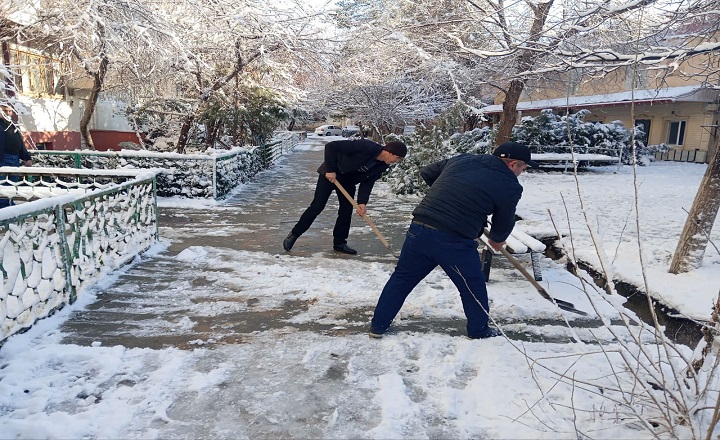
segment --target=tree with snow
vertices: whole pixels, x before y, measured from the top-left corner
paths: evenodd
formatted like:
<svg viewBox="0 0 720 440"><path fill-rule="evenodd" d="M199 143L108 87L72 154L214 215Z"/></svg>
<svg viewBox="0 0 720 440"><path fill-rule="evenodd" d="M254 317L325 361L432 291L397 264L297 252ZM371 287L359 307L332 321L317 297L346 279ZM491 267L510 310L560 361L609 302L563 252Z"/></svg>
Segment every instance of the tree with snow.
<svg viewBox="0 0 720 440"><path fill-rule="evenodd" d="M59 0L51 2L42 2L27 12L34 18L28 25L17 25L13 30L19 40L43 49L61 59L66 69L62 72L66 82L71 81L87 84L89 91L80 121L80 131L85 147L95 149L89 129L89 125L101 93L112 95L115 91L125 94L135 84L148 82L148 73L159 67L153 60L164 60L177 50L172 33L165 27L166 22L158 9L154 8L154 3L138 0L123 2L96 0L80 3L76 1Z"/></svg>

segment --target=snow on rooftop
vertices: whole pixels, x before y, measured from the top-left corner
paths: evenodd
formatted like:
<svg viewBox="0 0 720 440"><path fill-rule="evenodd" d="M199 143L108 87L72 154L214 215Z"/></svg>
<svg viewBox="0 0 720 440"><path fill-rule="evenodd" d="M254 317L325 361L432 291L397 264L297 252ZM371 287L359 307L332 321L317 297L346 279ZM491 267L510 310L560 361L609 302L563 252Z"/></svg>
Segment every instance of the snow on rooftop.
<svg viewBox="0 0 720 440"><path fill-rule="evenodd" d="M621 92L617 93L567 97L552 99L524 101L518 103L517 110L537 110L549 108L609 105L633 102L658 102L667 101L674 102L678 101L687 102L712 102L718 93L713 89L696 85L657 89L650 89ZM502 104L485 106L480 110L486 113L496 113L502 111Z"/></svg>

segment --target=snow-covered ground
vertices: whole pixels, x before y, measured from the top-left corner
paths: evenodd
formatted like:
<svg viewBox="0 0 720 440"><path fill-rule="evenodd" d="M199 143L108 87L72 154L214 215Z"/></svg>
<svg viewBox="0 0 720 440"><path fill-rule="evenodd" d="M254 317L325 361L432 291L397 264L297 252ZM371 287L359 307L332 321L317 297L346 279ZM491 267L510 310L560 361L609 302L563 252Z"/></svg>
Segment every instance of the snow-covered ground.
<svg viewBox="0 0 720 440"><path fill-rule="evenodd" d="M575 252L576 257L600 267L599 257L592 244L590 233L582 214L577 182L583 195L587 218L603 246L604 258L611 263L611 272L615 278L643 287L643 279L640 261L634 192L635 180L638 188L638 205L640 213L640 237L649 289L652 295L687 316L707 321L720 290L720 256L717 250L720 245L720 215L716 220L711 236L713 243L707 247L702 267L689 273L676 275L668 273L670 262L695 195L706 168L704 164L672 162L653 162L650 166L638 167L636 178L631 167L605 167L582 173L577 180L572 174L550 173L529 173L522 177L524 193L517 212L524 219L518 225L534 236L556 235L550 216L565 237L566 249ZM570 243L569 236L574 238L574 246Z"/></svg>
<svg viewBox="0 0 720 440"><path fill-rule="evenodd" d="M493 317L511 339L467 340L442 324L462 322L462 309L454 287L441 271L433 272L409 298L400 315L401 323L431 323L415 331L408 325L378 341L363 333L379 292L392 271L392 260L367 261L361 258L340 258L321 252L308 256L220 248L209 245L190 246L175 255L168 255L168 246L184 233L165 229L163 243L81 295L78 302L11 339L0 350L0 438L579 438L653 438L642 423L663 421L644 398L628 403L627 396L638 395L655 379L649 371L637 383L625 373L617 339L628 340L623 326L598 327L593 313L587 320L561 312L543 300L510 269L494 268L490 288ZM83 346L63 343L61 325L71 313L94 303L97 293L112 289L121 277L139 267L151 272L162 261L175 261L179 269L174 286L156 293L185 315L166 331L198 331L192 315L249 310L267 314L289 300L306 306L288 319L242 336L241 342L224 341L221 334L192 341L194 349L105 346L99 341ZM709 246L702 268L685 275L668 275L667 268L685 217L706 166L697 164L657 163L639 170L641 235L651 291L690 316L706 318L720 283L720 256ZM641 279L634 228L631 169L611 167L584 173L580 178L590 221L601 240L616 277L638 283ZM527 173L520 178L526 190L518 210L524 231L541 236L554 234L548 208L563 234L567 232L566 210L570 214L575 252L584 259L594 262L587 229L579 217L575 177L560 173ZM605 299L593 289L587 299L578 282L561 264L543 259L543 284L552 294L591 312L591 299L606 322L617 319L622 298ZM712 412L705 408L693 413L696 431L677 426L679 437L703 436ZM313 137L268 173L292 172L293 156L318 148ZM719 383L714 376L708 401L693 402L686 389L675 392L690 406L713 406ZM398 209L415 204L395 199L381 183L372 197ZM222 205L184 201L185 209L223 209ZM139 303L137 310L155 314L160 322L165 312ZM693 347L679 346L675 356L691 357ZM199 277L210 282L212 290L192 283ZM579 342L560 343L557 335L567 335ZM312 331L311 324L324 324L330 331ZM521 337L524 333L542 334L547 340ZM667 378L679 374L662 363ZM563 317L574 323L572 329L563 326ZM383 217L373 204L372 218ZM653 338L639 336L648 348ZM143 290L143 286L130 284L126 289ZM152 327L145 336L150 336L161 327ZM717 225L712 239L720 241ZM614 391L620 385L628 394Z"/></svg>

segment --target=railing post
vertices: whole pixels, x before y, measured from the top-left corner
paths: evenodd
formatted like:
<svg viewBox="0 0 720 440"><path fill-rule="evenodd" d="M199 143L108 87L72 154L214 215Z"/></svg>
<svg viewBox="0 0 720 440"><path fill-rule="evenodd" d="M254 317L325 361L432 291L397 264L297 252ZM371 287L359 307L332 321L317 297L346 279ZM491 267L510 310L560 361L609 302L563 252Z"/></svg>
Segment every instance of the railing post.
<svg viewBox="0 0 720 440"><path fill-rule="evenodd" d="M65 277L66 290L67 290L69 297L69 303L71 304L75 302L77 298L77 293L72 283L72 279L71 270L72 266L71 261L71 256L69 250L69 246L67 242L67 235L64 214L65 212L64 205L59 205L55 207L56 225L56 231L58 235L58 245L59 245L62 258L63 270Z"/></svg>
<svg viewBox="0 0 720 440"><path fill-rule="evenodd" d="M213 162L212 173L213 197L213 198L217 200L218 196L217 180L218 164L218 157L216 153L212 158Z"/></svg>

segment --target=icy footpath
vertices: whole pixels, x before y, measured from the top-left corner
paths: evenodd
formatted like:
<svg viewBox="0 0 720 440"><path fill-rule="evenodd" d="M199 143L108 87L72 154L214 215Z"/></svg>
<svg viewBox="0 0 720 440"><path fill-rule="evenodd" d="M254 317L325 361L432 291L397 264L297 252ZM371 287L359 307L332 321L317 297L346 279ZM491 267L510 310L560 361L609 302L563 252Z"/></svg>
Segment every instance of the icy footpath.
<svg viewBox="0 0 720 440"><path fill-rule="evenodd" d="M575 435L575 423L594 436L613 438L641 437L645 434L589 410L606 404L601 395L557 382L556 370L587 381L610 376L606 357L593 345L577 341L603 341L612 345L610 335L600 329L597 317L584 318L563 313L539 296L533 287L497 257L489 287L492 316L509 337L475 341L464 338L464 317L458 294L446 275L437 270L421 283L407 301L392 332L380 341L368 338L365 331L380 290L394 268L394 260L360 218L354 218L350 241L361 253L357 258L338 254L330 249L334 202L290 253L282 251L281 242L311 197L323 143L312 136L297 151L241 189L228 202L200 205L174 200L161 201L161 236L164 244L101 283L83 300L11 339L0 352L0 438L485 438L552 438ZM381 183L374 193L369 213L394 247L399 250L415 199L397 199ZM542 259L544 284L552 294L584 308L588 305L570 274L550 260ZM575 322L575 330L565 328L565 318ZM610 305L602 314L613 317Z"/></svg>

